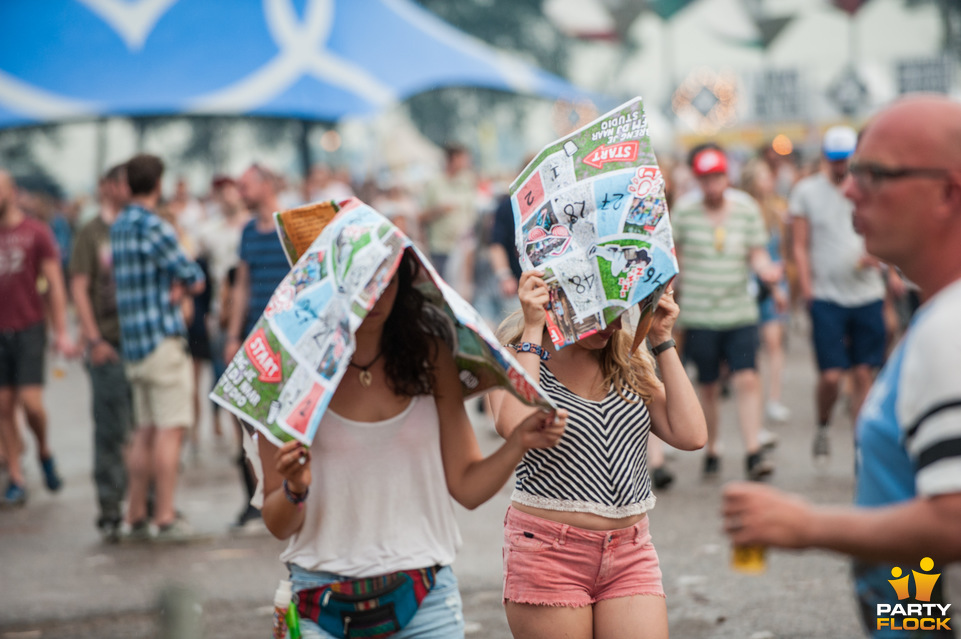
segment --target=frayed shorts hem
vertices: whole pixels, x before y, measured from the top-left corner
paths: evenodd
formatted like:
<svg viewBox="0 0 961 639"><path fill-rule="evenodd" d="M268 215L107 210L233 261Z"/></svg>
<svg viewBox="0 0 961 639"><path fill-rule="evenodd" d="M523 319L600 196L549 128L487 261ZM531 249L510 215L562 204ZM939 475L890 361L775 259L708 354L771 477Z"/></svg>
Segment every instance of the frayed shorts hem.
<svg viewBox="0 0 961 639"><path fill-rule="evenodd" d="M504 604L511 603L523 605L545 606L549 607L566 608L584 608L593 604L590 602L573 602L553 601L528 599L520 600L504 598L502 603Z"/></svg>
<svg viewBox="0 0 961 639"><path fill-rule="evenodd" d="M659 597L666 600L665 592L633 592L621 594L613 593L606 593L602 596L588 601L568 602L553 600L539 600L529 597L515 599L506 596L503 600L502 604L512 603L524 605L530 605L554 607L577 608L581 608L594 605L600 601L637 596L642 596Z"/></svg>

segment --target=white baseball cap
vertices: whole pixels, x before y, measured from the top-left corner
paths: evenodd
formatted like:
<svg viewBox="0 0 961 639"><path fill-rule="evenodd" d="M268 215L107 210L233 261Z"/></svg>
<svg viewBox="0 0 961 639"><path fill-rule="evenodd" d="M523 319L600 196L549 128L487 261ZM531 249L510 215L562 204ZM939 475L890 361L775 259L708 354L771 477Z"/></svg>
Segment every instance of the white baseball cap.
<svg viewBox="0 0 961 639"><path fill-rule="evenodd" d="M857 143L857 133L853 128L846 126L840 125L829 128L824 135L822 145L822 149L826 158L831 161L843 160L848 158L854 153Z"/></svg>

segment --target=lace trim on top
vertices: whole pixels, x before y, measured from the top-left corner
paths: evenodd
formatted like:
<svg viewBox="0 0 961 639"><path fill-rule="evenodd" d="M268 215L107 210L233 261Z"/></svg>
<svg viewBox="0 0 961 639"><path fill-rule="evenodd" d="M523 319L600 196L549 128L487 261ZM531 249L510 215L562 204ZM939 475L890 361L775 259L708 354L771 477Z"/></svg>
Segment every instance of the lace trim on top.
<svg viewBox="0 0 961 639"><path fill-rule="evenodd" d="M584 512L614 519L622 518L641 514L653 509L656 502L656 496L652 494L642 501L624 506L612 506L577 500L564 500L534 495L523 492L515 488L511 496L511 500L523 505L549 510L569 512Z"/></svg>

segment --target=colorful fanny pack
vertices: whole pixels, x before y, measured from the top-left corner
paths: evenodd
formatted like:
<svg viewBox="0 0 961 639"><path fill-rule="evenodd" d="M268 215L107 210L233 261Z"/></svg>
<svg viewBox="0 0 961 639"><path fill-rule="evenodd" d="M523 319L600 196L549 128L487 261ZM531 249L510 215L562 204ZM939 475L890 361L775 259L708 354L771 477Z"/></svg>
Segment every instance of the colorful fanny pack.
<svg viewBox="0 0 961 639"><path fill-rule="evenodd" d="M338 581L321 587L303 590L298 593L297 609L301 617L316 621L320 627L332 635L346 638L383 639L403 629L415 615L422 601L432 589L440 565L429 568L398 572L376 577Z"/></svg>

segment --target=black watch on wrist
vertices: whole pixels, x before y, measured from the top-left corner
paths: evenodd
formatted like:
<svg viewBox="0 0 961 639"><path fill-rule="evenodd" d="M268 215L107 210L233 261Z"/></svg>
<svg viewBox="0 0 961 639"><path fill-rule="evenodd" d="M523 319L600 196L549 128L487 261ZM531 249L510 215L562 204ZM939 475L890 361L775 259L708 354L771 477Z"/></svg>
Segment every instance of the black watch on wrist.
<svg viewBox="0 0 961 639"><path fill-rule="evenodd" d="M650 350L653 356L656 357L671 348L676 348L676 343L673 338L669 338L669 339L651 348Z"/></svg>

